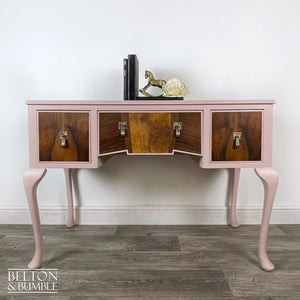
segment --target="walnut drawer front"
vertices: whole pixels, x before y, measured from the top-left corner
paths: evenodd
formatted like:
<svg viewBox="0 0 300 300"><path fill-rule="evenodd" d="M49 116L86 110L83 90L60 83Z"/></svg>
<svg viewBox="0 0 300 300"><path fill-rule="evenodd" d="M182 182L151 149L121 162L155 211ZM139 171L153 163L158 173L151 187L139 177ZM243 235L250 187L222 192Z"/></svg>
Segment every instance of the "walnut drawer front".
<svg viewBox="0 0 300 300"><path fill-rule="evenodd" d="M194 113L176 113L164 112L142 113L99 113L99 154L101 155L114 152L127 151L130 153L173 153L173 150L198 154L201 154L201 112ZM181 123L182 127L180 131L180 135L176 137L174 126L175 123ZM119 121L126 124L125 136L122 136L119 128Z"/></svg>
<svg viewBox="0 0 300 300"><path fill-rule="evenodd" d="M39 136L39 161L80 161L85 162L89 161L89 112L42 112L38 112ZM61 132L67 133L67 138L64 145L60 135Z"/></svg>
<svg viewBox="0 0 300 300"><path fill-rule="evenodd" d="M240 111L233 112L212 112L211 155L211 161L261 161L262 122L262 112L260 111L246 112ZM240 138L237 145L234 137L236 134L240 134Z"/></svg>

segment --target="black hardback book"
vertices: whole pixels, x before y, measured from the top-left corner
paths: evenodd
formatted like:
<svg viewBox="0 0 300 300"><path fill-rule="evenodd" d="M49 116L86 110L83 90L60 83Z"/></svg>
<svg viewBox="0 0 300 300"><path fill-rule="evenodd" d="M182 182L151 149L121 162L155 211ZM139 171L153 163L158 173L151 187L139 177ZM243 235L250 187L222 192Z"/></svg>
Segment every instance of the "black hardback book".
<svg viewBox="0 0 300 300"><path fill-rule="evenodd" d="M129 59L125 58L123 60L123 98L124 100L128 100L128 60Z"/></svg>
<svg viewBox="0 0 300 300"><path fill-rule="evenodd" d="M134 100L138 97L139 89L139 63L136 55L134 54L129 54L128 57L128 100Z"/></svg>

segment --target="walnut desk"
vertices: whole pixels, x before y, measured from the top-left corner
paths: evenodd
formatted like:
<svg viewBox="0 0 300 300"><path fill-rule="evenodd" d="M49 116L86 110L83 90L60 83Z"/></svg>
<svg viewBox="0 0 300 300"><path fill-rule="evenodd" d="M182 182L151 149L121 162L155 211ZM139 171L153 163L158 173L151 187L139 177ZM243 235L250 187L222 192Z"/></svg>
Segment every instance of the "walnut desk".
<svg viewBox="0 0 300 300"><path fill-rule="evenodd" d="M272 167L272 121L274 100L190 101L27 101L29 121L29 147L30 169L25 173L23 181L33 224L35 243L35 252L28 268L38 268L42 263L43 245L36 191L39 183L45 175L47 168L64 168L67 191L68 205L68 227L74 226L71 174L71 168L98 168L114 154L137 155L172 155L179 153L190 155L201 168L234 168L234 178L232 186L231 213L231 226L239 227L236 217L237 190L241 168L254 168L256 173L263 182L265 194L259 241L259 257L262 268L267 271L273 270L274 266L267 256L266 247L269 222L278 182L278 175Z"/></svg>

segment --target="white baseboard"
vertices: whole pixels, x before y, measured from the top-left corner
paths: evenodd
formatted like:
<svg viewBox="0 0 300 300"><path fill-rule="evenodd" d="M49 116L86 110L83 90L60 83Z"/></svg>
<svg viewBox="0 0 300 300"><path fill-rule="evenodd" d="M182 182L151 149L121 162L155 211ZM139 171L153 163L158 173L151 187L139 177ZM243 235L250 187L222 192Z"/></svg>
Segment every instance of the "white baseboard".
<svg viewBox="0 0 300 300"><path fill-rule="evenodd" d="M193 224L208 225L206 224L223 225L229 223L229 209L225 207L191 206L171 206L167 207L147 206L94 206L90 207L78 207L75 209L76 223L83 225L130 225L169 225L180 224L184 225ZM300 224L300 205L297 206L274 206L270 224ZM31 224L30 214L27 207L0 207L0 224ZM67 207L40 207L40 216L42 224L65 224L67 219ZM238 207L237 214L240 224L259 224L261 219L262 207Z"/></svg>

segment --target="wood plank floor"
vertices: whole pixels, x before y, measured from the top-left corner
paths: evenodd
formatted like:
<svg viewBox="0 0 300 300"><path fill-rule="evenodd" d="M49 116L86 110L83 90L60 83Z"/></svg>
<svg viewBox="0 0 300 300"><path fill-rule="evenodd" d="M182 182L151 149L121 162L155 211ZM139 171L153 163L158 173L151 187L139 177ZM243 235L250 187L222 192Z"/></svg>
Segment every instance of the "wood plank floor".
<svg viewBox="0 0 300 300"><path fill-rule="evenodd" d="M268 273L260 269L257 254L259 226L251 225L234 229L229 226L84 226L79 226L69 229L64 226L43 226L45 252L42 268L58 268L59 284L59 292L56 296L44 295L31 295L11 296L7 294L7 268L25 268L32 257L34 246L32 227L28 225L0 225L0 299L95 299L165 299L172 300L189 299L220 300L237 299L245 300L276 299L300 299L300 225L271 225L269 233L268 252L276 267L274 272Z"/></svg>

